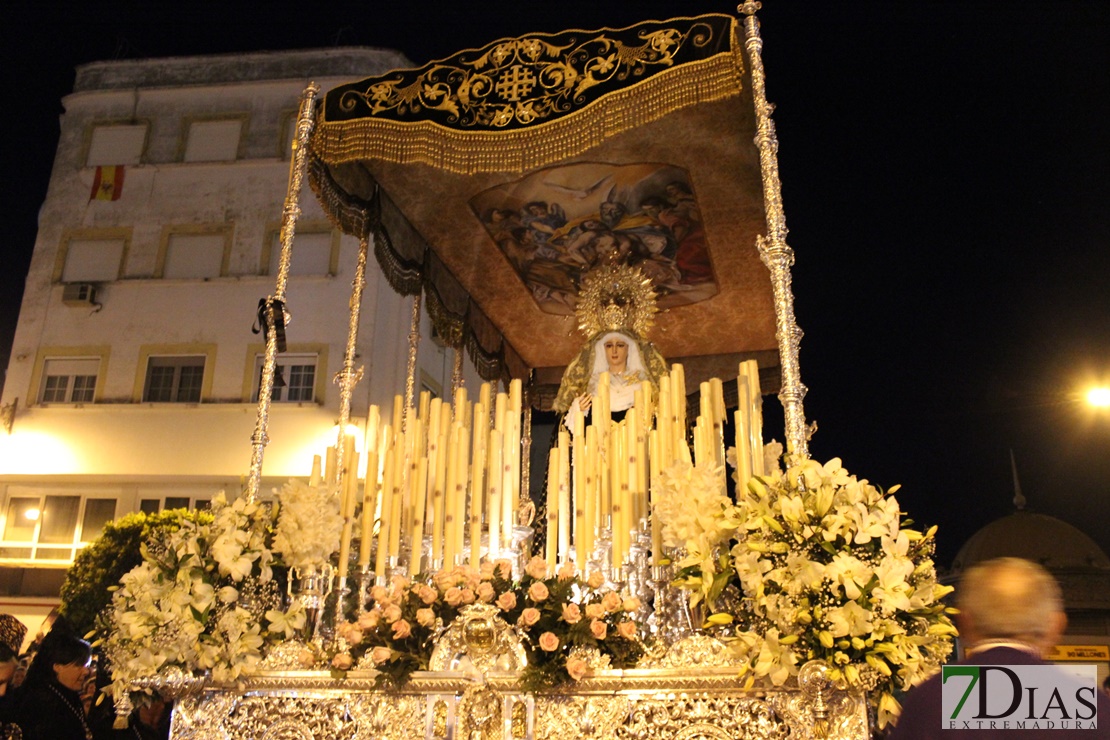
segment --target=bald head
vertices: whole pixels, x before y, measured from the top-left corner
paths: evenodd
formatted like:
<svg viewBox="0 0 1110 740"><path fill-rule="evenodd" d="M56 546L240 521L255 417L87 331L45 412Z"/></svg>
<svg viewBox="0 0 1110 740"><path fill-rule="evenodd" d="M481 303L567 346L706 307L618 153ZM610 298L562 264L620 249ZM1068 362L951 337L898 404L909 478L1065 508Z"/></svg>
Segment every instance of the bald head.
<svg viewBox="0 0 1110 740"><path fill-rule="evenodd" d="M958 605L961 611L961 632L973 642L995 639L1008 639L1024 641L1044 647L1054 642L1064 627L1064 613L1060 588L1050 573L1040 565L1023 559L1006 557L978 563L963 574L957 594Z"/></svg>

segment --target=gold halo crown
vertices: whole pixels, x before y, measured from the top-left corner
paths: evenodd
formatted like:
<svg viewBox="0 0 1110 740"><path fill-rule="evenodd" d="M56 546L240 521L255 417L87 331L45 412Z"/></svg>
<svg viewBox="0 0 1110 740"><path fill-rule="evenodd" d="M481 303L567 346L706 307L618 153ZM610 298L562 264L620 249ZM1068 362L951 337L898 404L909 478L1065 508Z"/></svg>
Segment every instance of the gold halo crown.
<svg viewBox="0 0 1110 740"><path fill-rule="evenodd" d="M583 279L576 306L576 314L580 329L589 338L601 331L628 329L643 337L653 324L656 311L656 294L649 279L636 267L625 265L605 265L593 270Z"/></svg>

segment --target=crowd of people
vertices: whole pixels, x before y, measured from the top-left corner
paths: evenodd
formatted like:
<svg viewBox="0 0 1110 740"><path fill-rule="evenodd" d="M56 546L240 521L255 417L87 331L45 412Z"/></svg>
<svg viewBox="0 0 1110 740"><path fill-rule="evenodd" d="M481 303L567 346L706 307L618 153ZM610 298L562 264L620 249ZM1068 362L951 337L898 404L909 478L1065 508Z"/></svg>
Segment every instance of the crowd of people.
<svg viewBox="0 0 1110 740"><path fill-rule="evenodd" d="M47 633L35 640L27 651L21 651L28 629L15 616L0 613L0 740L162 740L169 737L169 711L164 703L156 700L144 704L131 715L127 728L117 728L111 701L96 701L97 677L90 643L73 633L63 620L55 620Z"/></svg>

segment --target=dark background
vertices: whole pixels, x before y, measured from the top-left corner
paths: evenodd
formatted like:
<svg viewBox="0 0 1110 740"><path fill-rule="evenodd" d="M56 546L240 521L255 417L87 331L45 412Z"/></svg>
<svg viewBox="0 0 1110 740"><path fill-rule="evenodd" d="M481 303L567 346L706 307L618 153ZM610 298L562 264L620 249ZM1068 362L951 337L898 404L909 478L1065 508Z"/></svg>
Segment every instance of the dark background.
<svg viewBox="0 0 1110 740"><path fill-rule="evenodd" d="M805 333L801 356L807 417L820 425L810 451L820 461L839 455L850 471L886 487L901 482L900 502L916 521L941 524L938 559L947 565L962 542L982 525L1013 510L1012 449L1029 508L1077 524L1110 551L1110 417L1086 410L1078 392L1093 380L1110 381L1110 140L1110 1L973 0L817 2L766 0L761 14L768 96L774 103L789 241L796 253L794 288L798 321ZM711 12L734 13L735 4L710 0L520 3L372 2L359 3L8 2L0 12L5 81L2 137L4 219L0 247L0 368L5 366L57 140L62 97L73 89L74 66L93 61L227 52L359 45L396 48L418 64L507 36L580 28L621 27L644 20ZM769 398L764 414L782 419L777 402Z"/></svg>

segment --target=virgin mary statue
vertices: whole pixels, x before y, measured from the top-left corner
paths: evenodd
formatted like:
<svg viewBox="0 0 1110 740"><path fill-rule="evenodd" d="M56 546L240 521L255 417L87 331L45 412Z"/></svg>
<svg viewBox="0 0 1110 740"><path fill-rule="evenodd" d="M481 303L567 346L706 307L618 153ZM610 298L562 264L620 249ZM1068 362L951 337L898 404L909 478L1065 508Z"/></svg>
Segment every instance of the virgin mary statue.
<svg viewBox="0 0 1110 740"><path fill-rule="evenodd" d="M583 282L576 312L582 329L589 337L576 358L570 362L563 376L554 405L555 410L567 414L568 421L572 421L575 414L588 414L596 397L601 373L609 372L610 410L618 420L633 405L636 391L646 383L656 391L659 378L667 372L666 362L653 344L641 336L650 327L655 309L655 297L650 281L638 269L625 266L606 266L593 271Z"/></svg>

